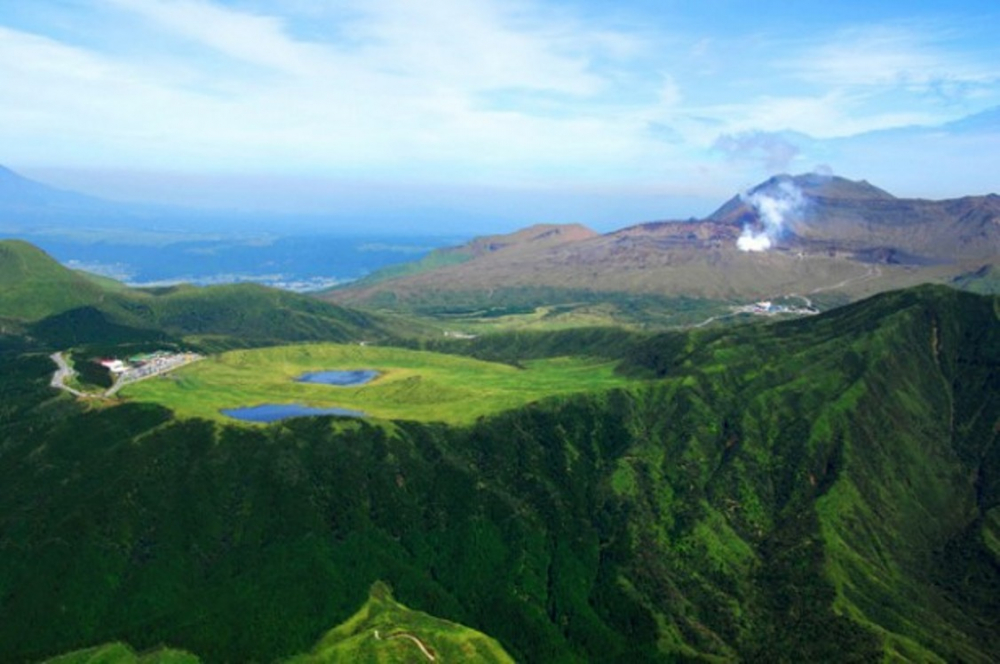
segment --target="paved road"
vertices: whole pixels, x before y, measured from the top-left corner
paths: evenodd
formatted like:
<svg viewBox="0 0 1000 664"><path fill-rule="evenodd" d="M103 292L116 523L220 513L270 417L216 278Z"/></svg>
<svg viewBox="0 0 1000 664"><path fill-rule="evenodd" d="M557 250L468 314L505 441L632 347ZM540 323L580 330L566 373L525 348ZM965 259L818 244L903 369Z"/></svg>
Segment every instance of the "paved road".
<svg viewBox="0 0 1000 664"><path fill-rule="evenodd" d="M56 352L49 357L56 363L58 368L54 374L50 383L52 387L64 390L78 397L94 396L86 394L66 385L66 381L75 376L75 371L69 366L61 352Z"/></svg>

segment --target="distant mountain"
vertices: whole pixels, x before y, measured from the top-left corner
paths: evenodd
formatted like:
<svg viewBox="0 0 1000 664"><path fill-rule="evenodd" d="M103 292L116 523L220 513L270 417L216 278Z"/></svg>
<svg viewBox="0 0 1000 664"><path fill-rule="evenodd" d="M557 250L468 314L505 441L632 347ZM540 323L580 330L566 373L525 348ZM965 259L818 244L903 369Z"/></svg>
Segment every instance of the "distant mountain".
<svg viewBox="0 0 1000 664"><path fill-rule="evenodd" d="M0 165L0 230L9 229L29 231L60 226L71 228L81 224L111 228L134 223L147 217L152 210L152 206L143 206L116 202L52 187L25 177Z"/></svg>
<svg viewBox="0 0 1000 664"><path fill-rule="evenodd" d="M778 248L818 252L859 252L858 257L867 260L881 255L884 262L936 262L951 263L967 260L990 260L1000 254L1000 197L994 194L941 201L914 199L900 199L864 181L856 182L841 178L811 174L796 177L778 176L750 190L746 195L735 197L708 218L739 225L760 223L760 211L752 204L755 198L781 196L783 186L802 194L801 209L790 214L784 234L776 238Z"/></svg>
<svg viewBox="0 0 1000 664"><path fill-rule="evenodd" d="M434 250L419 261L392 266L378 271L354 283L354 287L363 289L380 282L403 277L411 277L433 271L442 267L455 266L479 258L496 255L524 262L526 256L537 256L541 258L551 249L567 244L598 237L598 233L579 224L539 224L508 234L477 237L462 245Z"/></svg>
<svg viewBox="0 0 1000 664"><path fill-rule="evenodd" d="M42 208L47 208L56 210L77 209L92 210L107 203L99 199L80 194L51 187L24 177L5 167L0 165L0 211L6 212Z"/></svg>
<svg viewBox="0 0 1000 664"><path fill-rule="evenodd" d="M373 340L396 334L378 317L322 302L313 298L253 284L240 284L206 287L183 286L155 289L132 289L114 281L67 269L32 244L15 240L0 240L0 318L27 325L35 337L61 347L90 343L108 343L162 339L196 338L196 343L254 345L287 341L324 340L332 341Z"/></svg>
<svg viewBox="0 0 1000 664"><path fill-rule="evenodd" d="M196 239L224 229L231 235L252 229L260 233L260 218L236 211L212 211L174 206L110 200L53 187L25 177L0 165L0 234L34 240L40 237L45 239L78 240L83 236L91 241L113 238L158 236L160 244Z"/></svg>
<svg viewBox="0 0 1000 664"><path fill-rule="evenodd" d="M540 295L552 297L554 291L612 295L631 294L740 300L826 293L848 299L926 281L947 281L1000 261L1000 197L994 194L941 201L897 198L867 182L815 174L777 176L733 198L706 219L644 223L600 236L564 226L555 236L562 240L553 244L523 241L525 231L505 237L482 238L463 246L437 252L437 258L459 255L463 260L429 262L415 271L402 267L332 291L325 297L334 301L384 306L412 307L472 304L507 295L524 304L545 304ZM763 251L741 251L744 238L756 239Z"/></svg>

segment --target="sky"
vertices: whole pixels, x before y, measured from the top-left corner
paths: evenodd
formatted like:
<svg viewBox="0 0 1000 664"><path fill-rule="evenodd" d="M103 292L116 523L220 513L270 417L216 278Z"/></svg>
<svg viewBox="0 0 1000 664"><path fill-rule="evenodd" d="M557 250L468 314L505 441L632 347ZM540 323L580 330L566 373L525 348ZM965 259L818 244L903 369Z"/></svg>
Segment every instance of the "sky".
<svg viewBox="0 0 1000 664"><path fill-rule="evenodd" d="M933 198L1000 192L1000 2L985 1L725 0L202 0L0 0L0 164L50 184L114 199L319 215L397 215L402 229L411 210L426 224L509 224L580 221L601 230L654 219L700 216L775 173L820 171L871 182L897 195Z"/></svg>

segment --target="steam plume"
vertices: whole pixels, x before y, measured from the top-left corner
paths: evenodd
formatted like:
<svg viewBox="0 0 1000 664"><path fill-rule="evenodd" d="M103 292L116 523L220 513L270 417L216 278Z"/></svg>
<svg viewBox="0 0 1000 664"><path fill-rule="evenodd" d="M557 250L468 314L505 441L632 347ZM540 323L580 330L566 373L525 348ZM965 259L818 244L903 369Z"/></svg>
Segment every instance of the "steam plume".
<svg viewBox="0 0 1000 664"><path fill-rule="evenodd" d="M805 204L806 200L800 189L792 182L786 180L766 189L761 189L742 195L742 199L754 209L759 220L759 226L746 225L737 241L737 247L743 251L765 251L771 248L776 240L781 237L788 222L800 213Z"/></svg>

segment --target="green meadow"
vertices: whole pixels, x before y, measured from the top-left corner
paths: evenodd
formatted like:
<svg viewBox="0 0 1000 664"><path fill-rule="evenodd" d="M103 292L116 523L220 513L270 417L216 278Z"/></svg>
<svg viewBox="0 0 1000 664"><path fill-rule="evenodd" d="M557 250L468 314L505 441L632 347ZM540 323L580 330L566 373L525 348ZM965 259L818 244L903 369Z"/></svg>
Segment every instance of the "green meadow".
<svg viewBox="0 0 1000 664"><path fill-rule="evenodd" d="M154 402L172 409L179 417L198 417L235 422L219 410L267 404L301 404L317 407L338 407L365 412L369 417L468 424L485 415L506 411L549 396L605 390L624 386L632 381L614 372L615 362L581 357L564 357L524 362L521 367L432 352L385 347L333 344L305 344L226 352L210 357L169 374L126 387L120 395L133 401ZM328 370L376 370L380 376L364 386L344 387L296 382L296 378L307 372Z"/></svg>

